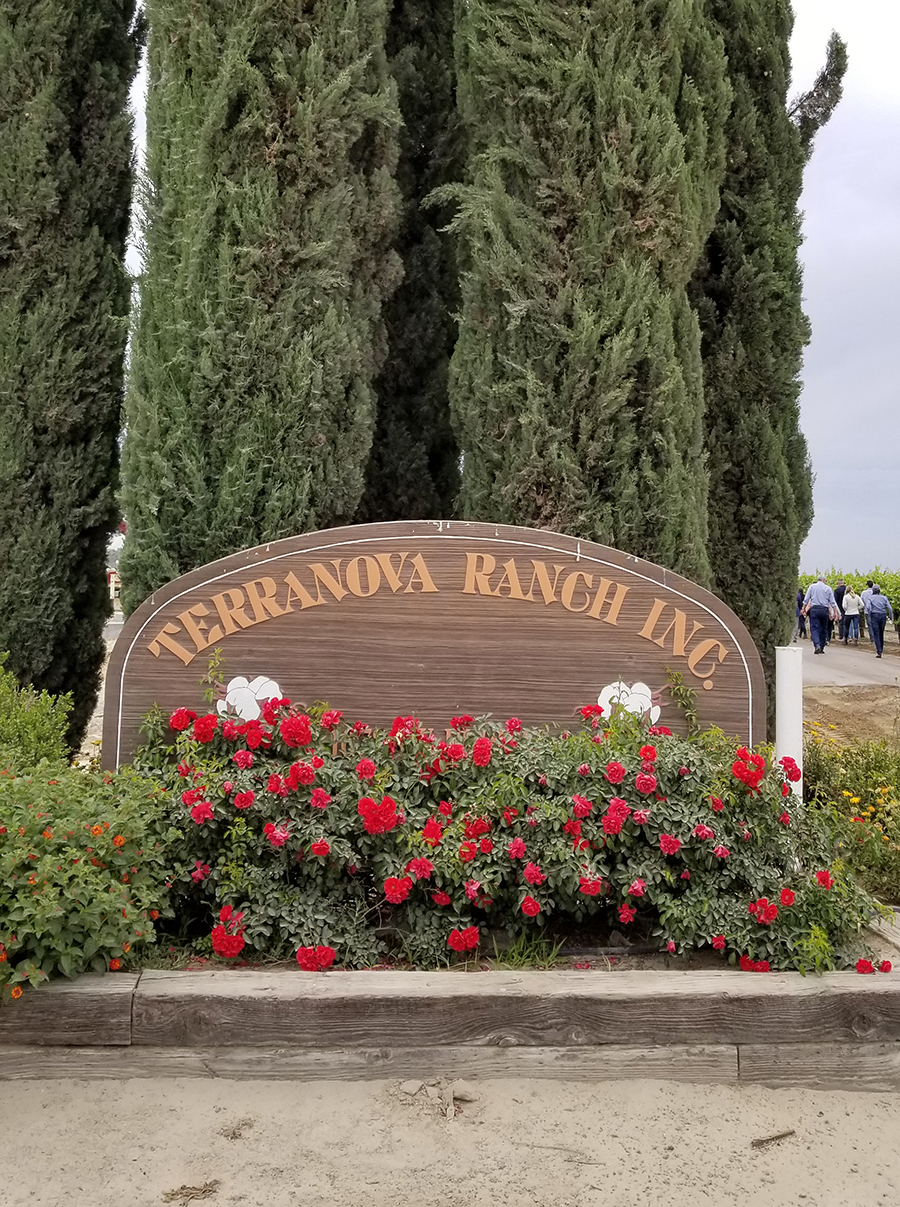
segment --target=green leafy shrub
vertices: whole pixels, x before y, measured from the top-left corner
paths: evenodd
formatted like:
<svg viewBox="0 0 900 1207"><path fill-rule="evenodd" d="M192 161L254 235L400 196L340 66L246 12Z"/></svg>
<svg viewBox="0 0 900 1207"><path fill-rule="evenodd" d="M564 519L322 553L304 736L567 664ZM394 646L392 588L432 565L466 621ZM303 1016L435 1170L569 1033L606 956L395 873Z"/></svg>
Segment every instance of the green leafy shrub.
<svg viewBox="0 0 900 1207"><path fill-rule="evenodd" d="M0 768L13 767L19 771L34 767L44 759L54 762L64 762L68 755L66 738L71 702L70 696L53 697L45 691L38 692L28 687L20 687L14 675L4 667L9 655L4 652L0 654Z"/></svg>
<svg viewBox="0 0 900 1207"><path fill-rule="evenodd" d="M711 731L686 740L620 711L608 724L587 708L582 723L567 735L457 717L444 740L422 729L413 718L397 718L390 733L344 724L339 713L269 701L256 721L177 710L168 728L158 716L141 764L170 788L165 838L172 855L172 910L185 940L210 942L218 954L262 953L279 958L299 951L301 966L364 966L388 952L422 966L435 966L490 942L492 933L557 937L576 925L601 939L615 926L673 952L711 945L746 969L846 967L859 954L862 929L878 907L842 867L827 818L788 798L784 772Z"/></svg>
<svg viewBox="0 0 900 1207"><path fill-rule="evenodd" d="M115 969L136 958L142 949L155 941L154 919L164 906L166 858L151 829L159 805L156 792L146 779L130 773L107 776L43 763L29 776L0 772L0 999L19 998L23 981L36 985L57 973L70 977L84 971Z"/></svg>
<svg viewBox="0 0 900 1207"><path fill-rule="evenodd" d="M813 725L804 745L804 767L807 798L820 810L835 812L840 820L842 850L848 865L867 888L889 902L900 903L900 749L884 740L844 745L822 732L819 726Z"/></svg>

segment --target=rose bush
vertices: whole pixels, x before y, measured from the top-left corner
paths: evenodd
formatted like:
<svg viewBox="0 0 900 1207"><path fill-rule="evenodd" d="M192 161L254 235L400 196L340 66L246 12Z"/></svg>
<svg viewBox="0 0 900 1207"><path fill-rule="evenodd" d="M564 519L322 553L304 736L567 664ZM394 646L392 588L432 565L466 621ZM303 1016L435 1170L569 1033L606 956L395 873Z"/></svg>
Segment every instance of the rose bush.
<svg viewBox="0 0 900 1207"><path fill-rule="evenodd" d="M747 970L852 967L865 952L860 932L879 907L842 867L829 821L788 794L792 766L773 766L768 751L737 750L715 731L684 739L619 708L609 720L598 706L587 706L571 732L561 734L461 715L442 738L423 728L413 717L397 718L388 732L346 722L335 710L306 710L276 699L252 720L179 710L141 756L141 765L168 789L164 834L172 854L172 911L184 936L209 939L224 907L239 913L242 954L294 955L304 967L319 967L317 952L333 952L337 966L365 967L391 952L421 966L433 966L483 947L497 931L514 937L539 926L559 936L574 925L592 928L600 943L613 926L670 952L709 947Z"/></svg>

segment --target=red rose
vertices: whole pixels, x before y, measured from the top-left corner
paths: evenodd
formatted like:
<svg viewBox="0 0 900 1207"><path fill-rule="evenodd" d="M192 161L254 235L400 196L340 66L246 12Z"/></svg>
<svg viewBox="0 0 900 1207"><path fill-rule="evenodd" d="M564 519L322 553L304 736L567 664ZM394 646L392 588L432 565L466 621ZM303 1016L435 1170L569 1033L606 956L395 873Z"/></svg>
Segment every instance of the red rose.
<svg viewBox="0 0 900 1207"><path fill-rule="evenodd" d="M447 748L446 752L451 761L456 762L462 761L466 756L465 747L459 743L451 743Z"/></svg>
<svg viewBox="0 0 900 1207"><path fill-rule="evenodd" d="M193 726L192 735L193 739L199 743L204 744L211 742L217 730L218 724L218 718L216 714L208 714L196 719Z"/></svg>
<svg viewBox="0 0 900 1207"><path fill-rule="evenodd" d="M655 776L649 773L641 772L636 776L635 785L637 791L643 795L648 795L656 790L657 784L657 780Z"/></svg>
<svg viewBox="0 0 900 1207"><path fill-rule="evenodd" d="M861 958L857 961L856 968L857 973L864 974L874 973L875 971L873 964L867 959Z"/></svg>
<svg viewBox="0 0 900 1207"><path fill-rule="evenodd" d="M636 878L631 884L627 891L627 895L640 897L645 895L646 885L645 881L641 878Z"/></svg>
<svg viewBox="0 0 900 1207"><path fill-rule="evenodd" d="M323 789L317 787L312 790L310 803L313 808L324 809L331 802L332 797L326 793Z"/></svg>
<svg viewBox="0 0 900 1207"><path fill-rule="evenodd" d="M409 862L406 868L407 872L412 874L417 880L425 880L429 879L434 869L433 863L425 857L416 857Z"/></svg>
<svg viewBox="0 0 900 1207"><path fill-rule="evenodd" d="M300 947L295 955L301 970L312 972L325 971L333 964L336 954L332 947L321 945L316 947Z"/></svg>
<svg viewBox="0 0 900 1207"><path fill-rule="evenodd" d="M633 813L632 818L633 822L637 825L642 825L646 824L649 818L649 810L638 810Z"/></svg>
<svg viewBox="0 0 900 1207"><path fill-rule="evenodd" d="M723 846L720 845L713 848L713 854L719 858L724 859L730 857L730 851Z"/></svg>
<svg viewBox="0 0 900 1207"><path fill-rule="evenodd" d="M518 815L518 809L512 807L508 807L503 809L503 818L507 825L511 825L513 821Z"/></svg>
<svg viewBox="0 0 900 1207"><path fill-rule="evenodd" d="M323 857L328 855L330 851L330 845L326 840L322 839L312 843L310 849L313 855Z"/></svg>
<svg viewBox="0 0 900 1207"><path fill-rule="evenodd" d="M781 786L781 794L783 798L790 795L790 790L789 785L784 781Z"/></svg>
<svg viewBox="0 0 900 1207"><path fill-rule="evenodd" d="M788 826L790 825L791 821L790 815L786 812L784 812L780 815L779 820L783 825Z"/></svg>
<svg viewBox="0 0 900 1207"><path fill-rule="evenodd" d="M564 832L575 838L579 838L582 830L582 822L577 819L568 819L563 828Z"/></svg>
<svg viewBox="0 0 900 1207"><path fill-rule="evenodd" d="M374 834L388 833L400 824L400 818L396 811L396 804L391 797L385 796L379 805L371 798L365 797L360 800L358 806L358 813L363 819L367 833Z"/></svg>
<svg viewBox="0 0 900 1207"><path fill-rule="evenodd" d="M636 914L636 910L626 903L619 906L618 912L619 920L624 924L628 924L632 922Z"/></svg>
<svg viewBox="0 0 900 1207"><path fill-rule="evenodd" d="M507 853L511 859L518 859L523 857L526 853L526 845L522 839L517 837L510 842L507 848Z"/></svg>
<svg viewBox="0 0 900 1207"><path fill-rule="evenodd" d="M621 816L607 812L601 819L601 823L604 834L613 836L620 833L623 825L623 820Z"/></svg>
<svg viewBox="0 0 900 1207"><path fill-rule="evenodd" d="M714 812L721 812L724 808L724 803L719 797L710 797L710 804Z"/></svg>
<svg viewBox="0 0 900 1207"><path fill-rule="evenodd" d="M245 945L245 941L241 933L233 934L228 934L225 927L221 924L213 928L211 933L212 947L215 953L226 958L233 958L240 954Z"/></svg>
<svg viewBox="0 0 900 1207"><path fill-rule="evenodd" d="M388 877L384 882L384 891L386 899L393 904L399 904L406 900L413 885L413 881L408 875L402 878Z"/></svg>
<svg viewBox="0 0 900 1207"><path fill-rule="evenodd" d="M481 835L489 833L491 828L491 823L484 818L476 817L475 819L467 821L464 831L464 838L469 841L477 840Z"/></svg>
<svg viewBox="0 0 900 1207"><path fill-rule="evenodd" d="M691 878L691 874L689 870L685 869L680 875L680 879L687 880L689 881Z"/></svg>
<svg viewBox="0 0 900 1207"><path fill-rule="evenodd" d="M700 822L693 830L693 835L703 840L712 840L715 836L713 830Z"/></svg>
<svg viewBox="0 0 900 1207"><path fill-rule="evenodd" d="M255 793L251 790L236 794L234 798L234 804L237 809L242 810L251 807L255 800Z"/></svg>
<svg viewBox="0 0 900 1207"><path fill-rule="evenodd" d="M833 885L834 881L828 870L821 870L816 872L816 879L819 885L829 891Z"/></svg>
<svg viewBox="0 0 900 1207"><path fill-rule="evenodd" d="M284 743L290 748L309 745L312 740L311 720L309 716L302 714L297 716L290 716L282 719L279 725L279 732Z"/></svg>
<svg viewBox="0 0 900 1207"><path fill-rule="evenodd" d="M762 897L748 906L749 912L755 916L757 922L762 925L769 925L778 918L778 908L774 903L770 903L767 898Z"/></svg>
<svg viewBox="0 0 900 1207"><path fill-rule="evenodd" d="M338 726L343 715L341 711L337 710L329 710L323 713L320 722L321 727L330 732Z"/></svg>
<svg viewBox="0 0 900 1207"><path fill-rule="evenodd" d="M522 722L517 718L510 718L506 723L506 729L509 734L512 735L521 731L522 729Z"/></svg>
<svg viewBox="0 0 900 1207"><path fill-rule="evenodd" d="M121 961L116 958L112 958L109 962L109 967L110 971L118 971L121 967Z"/></svg>
<svg viewBox="0 0 900 1207"><path fill-rule="evenodd" d="M484 767L490 764L492 751L492 742L490 738L486 737L479 737L474 744L472 759L474 765L480 767Z"/></svg>
<svg viewBox="0 0 900 1207"><path fill-rule="evenodd" d="M376 774L376 767L373 761L368 758L362 758L358 763L356 767L356 771L358 778L362 781L374 779Z"/></svg>
<svg viewBox="0 0 900 1207"><path fill-rule="evenodd" d="M462 932L458 929L454 928L450 933L448 940L448 944L452 950L460 953L467 949L467 944Z"/></svg>
<svg viewBox="0 0 900 1207"><path fill-rule="evenodd" d="M878 971L882 973L887 973L891 972L892 968L892 963L888 960L883 960L879 965Z"/></svg>
<svg viewBox="0 0 900 1207"><path fill-rule="evenodd" d="M523 875L526 881L531 885L538 886L544 882L546 878L537 864L530 862L526 864Z"/></svg>
<svg viewBox="0 0 900 1207"><path fill-rule="evenodd" d="M780 901L783 906L788 907L794 904L795 900L795 895L789 888L782 888L780 896Z"/></svg>
<svg viewBox="0 0 900 1207"><path fill-rule="evenodd" d="M213 820L214 815L210 802L206 801L202 801L191 808L190 813L192 820L198 825L208 820Z"/></svg>
<svg viewBox="0 0 900 1207"><path fill-rule="evenodd" d="M581 877L579 883L579 891L583 894L589 896L596 896L602 891L603 883L602 878Z"/></svg>
<svg viewBox="0 0 900 1207"><path fill-rule="evenodd" d="M741 955L739 962L739 966L742 971L753 971L754 967L754 963L748 955Z"/></svg>
<svg viewBox="0 0 900 1207"><path fill-rule="evenodd" d="M432 900L439 906L446 906L451 904L451 898L446 892L438 891L432 894Z"/></svg>
<svg viewBox="0 0 900 1207"><path fill-rule="evenodd" d="M589 765L583 762L577 769L577 775L584 777L590 775L591 769Z"/></svg>
<svg viewBox="0 0 900 1207"><path fill-rule="evenodd" d="M678 853L682 845L680 840L673 836L661 833L659 841L659 847L663 854L668 855L674 855Z"/></svg>
<svg viewBox="0 0 900 1207"><path fill-rule="evenodd" d="M198 714L186 708L182 707L175 710L169 719L169 724L171 728L177 731L184 731L196 718Z"/></svg>
<svg viewBox="0 0 900 1207"><path fill-rule="evenodd" d="M472 861L477 856L477 845L473 842L464 842L459 849L459 857L462 862L467 863Z"/></svg>
<svg viewBox="0 0 900 1207"><path fill-rule="evenodd" d="M667 941L667 947L666 945L667 952L672 953L676 953L676 943L671 939Z"/></svg>
<svg viewBox="0 0 900 1207"><path fill-rule="evenodd" d="M657 757L657 751L655 747L651 745L645 745L640 748L639 755L642 761L654 761Z"/></svg>
<svg viewBox="0 0 900 1207"><path fill-rule="evenodd" d="M526 896L521 905L522 912L529 917L534 917L541 912L541 904L531 896Z"/></svg>
<svg viewBox="0 0 900 1207"><path fill-rule="evenodd" d="M618 784L622 782L626 773L625 767L620 762L609 762L604 773L608 781L612 784Z"/></svg>
<svg viewBox="0 0 900 1207"><path fill-rule="evenodd" d="M248 769L252 767L254 762L254 757L250 750L244 749L235 752L232 759L239 769Z"/></svg>
<svg viewBox="0 0 900 1207"><path fill-rule="evenodd" d="M428 819L422 832L422 839L433 847L435 847L441 843L443 836L443 830L439 822L436 818L433 817Z"/></svg>
<svg viewBox="0 0 900 1207"><path fill-rule="evenodd" d="M768 961L764 960L762 961L758 961L753 963L752 971L759 973L766 973L770 971L770 966Z"/></svg>
<svg viewBox="0 0 900 1207"><path fill-rule="evenodd" d="M711 942L713 949L718 950L724 950L726 943L725 936L720 934L712 937Z"/></svg>
<svg viewBox="0 0 900 1207"><path fill-rule="evenodd" d="M292 777L296 784L307 786L312 785L315 780L315 772L312 766L304 762L293 765L291 769Z"/></svg>
<svg viewBox="0 0 900 1207"><path fill-rule="evenodd" d="M681 766L679 769L679 776L686 777L692 774L691 769L685 766Z"/></svg>
<svg viewBox="0 0 900 1207"><path fill-rule="evenodd" d="M479 849L482 854L488 854L492 852L494 848L493 842L488 838L483 838L479 844Z"/></svg>
<svg viewBox="0 0 900 1207"><path fill-rule="evenodd" d="M588 816L593 807L592 802L583 797L576 794L572 797L573 805L573 812L576 818L582 819Z"/></svg>
<svg viewBox="0 0 900 1207"><path fill-rule="evenodd" d="M438 808L439 813L449 818L452 814L452 806L450 802L446 801L440 801Z"/></svg>

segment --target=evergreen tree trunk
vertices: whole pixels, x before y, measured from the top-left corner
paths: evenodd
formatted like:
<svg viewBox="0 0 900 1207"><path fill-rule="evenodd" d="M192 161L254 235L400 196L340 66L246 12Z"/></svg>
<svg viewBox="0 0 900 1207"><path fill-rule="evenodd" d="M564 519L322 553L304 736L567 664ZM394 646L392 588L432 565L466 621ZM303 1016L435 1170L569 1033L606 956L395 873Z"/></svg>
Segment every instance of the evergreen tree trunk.
<svg viewBox="0 0 900 1207"><path fill-rule="evenodd" d="M706 442L710 472L709 547L716 591L743 618L760 649L771 685L775 646L789 642L793 620L800 547L812 521L812 481L806 443L799 426L800 369L809 330L802 308L800 196L803 170L816 119L827 120L839 94L840 82L832 77L818 100L808 93L800 132L786 110L792 13L789 0L712 0L711 7L725 43L734 102L727 128L728 163L721 208L691 291L702 327L706 404Z"/></svg>
<svg viewBox="0 0 900 1207"><path fill-rule="evenodd" d="M721 46L708 28L703 0L583 0L563 7L553 0L458 0L457 13L459 100L467 143L467 184L454 192L463 257L460 333L451 369L451 400L464 454L462 508L465 518L530 524L612 544L704 581L708 576L700 334L685 292L715 217L723 165L723 128L729 102Z"/></svg>
<svg viewBox="0 0 900 1207"><path fill-rule="evenodd" d="M404 282L385 308L389 350L387 362L376 383L377 419L365 494L358 516L359 522L451 517L459 487L459 451L451 428L447 384L449 362L456 338L455 309L458 295L455 260L450 236L440 233L448 215L423 208L422 201L434 189L454 178L458 149L453 60L454 0L396 0L388 32L388 51L391 72L397 82L403 122L398 180L403 194L403 219L397 248L404 263Z"/></svg>
<svg viewBox="0 0 900 1207"><path fill-rule="evenodd" d="M21 682L55 693L73 693L69 740L79 743L96 701L104 657L103 626L110 609L106 577L106 550L118 518L116 490L129 287L124 261L131 198L133 146L128 96L139 58L142 30L135 20L135 0L0 1L0 649L10 649L9 667Z"/></svg>
<svg viewBox="0 0 900 1207"><path fill-rule="evenodd" d="M129 531L121 562L124 606L130 610L158 585L198 565L246 546L352 520L360 502L374 425L373 381L385 357L382 304L399 282L399 262L392 248L400 199L395 181L399 112L385 57L386 0L307 0L298 7L261 0L148 0L150 80L148 108L148 175L144 222L146 253L127 402L128 424L123 475Z"/></svg>

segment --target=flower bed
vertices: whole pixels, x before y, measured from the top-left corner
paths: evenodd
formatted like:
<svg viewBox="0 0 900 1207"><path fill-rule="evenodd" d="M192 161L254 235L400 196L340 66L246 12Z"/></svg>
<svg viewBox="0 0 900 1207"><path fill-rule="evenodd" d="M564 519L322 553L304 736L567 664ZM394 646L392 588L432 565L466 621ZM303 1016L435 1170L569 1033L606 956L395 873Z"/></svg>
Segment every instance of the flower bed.
<svg viewBox="0 0 900 1207"><path fill-rule="evenodd" d="M612 926L653 939L661 951L684 952L707 946L747 971L844 969L867 957L860 934L878 908L836 858L834 834L826 819L798 804L788 788L794 766L773 767L764 753L736 750L715 730L687 740L620 710L608 720L597 705L585 708L570 732L562 734L458 716L443 738L424 730L413 717L397 718L390 732L375 731L325 708L306 710L272 699L254 720L179 710L168 720L157 717L139 766L169 789L166 836L172 860L168 916L179 934L224 958L295 955L302 969L373 966L391 953L417 967L436 967L492 947L492 937L589 927L603 934Z"/></svg>

